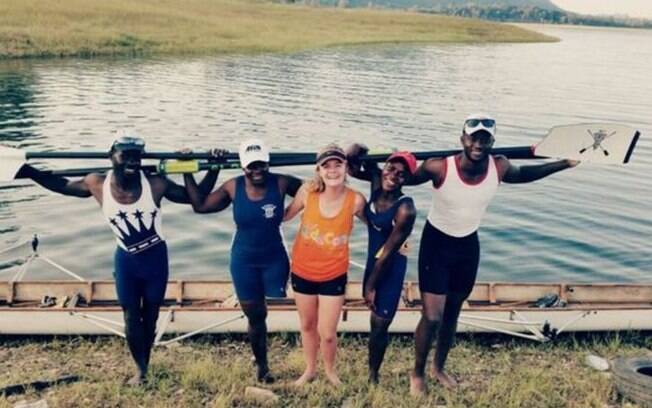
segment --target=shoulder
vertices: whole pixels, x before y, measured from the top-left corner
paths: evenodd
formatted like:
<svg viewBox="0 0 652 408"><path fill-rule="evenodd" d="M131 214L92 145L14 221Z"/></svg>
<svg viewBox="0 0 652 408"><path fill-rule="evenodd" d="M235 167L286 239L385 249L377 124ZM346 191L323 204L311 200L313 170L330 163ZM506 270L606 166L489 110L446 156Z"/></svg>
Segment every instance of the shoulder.
<svg viewBox="0 0 652 408"><path fill-rule="evenodd" d="M504 173L511 165L510 161L505 156L501 155L496 155L494 156L493 156L496 167L499 173Z"/></svg>
<svg viewBox="0 0 652 408"><path fill-rule="evenodd" d="M447 165L447 158L429 158L423 162L422 167L427 171L432 174L441 174L446 169Z"/></svg>
<svg viewBox="0 0 652 408"><path fill-rule="evenodd" d="M146 174L145 176L148 181L152 187L159 186L166 186L172 181L167 178L167 177L159 175L151 174Z"/></svg>
<svg viewBox="0 0 652 408"><path fill-rule="evenodd" d="M91 173L87 175L86 175L83 180L86 185L90 187L99 185L104 183L106 176L105 174L95 173Z"/></svg>
<svg viewBox="0 0 652 408"><path fill-rule="evenodd" d="M415 217L417 212L414 202L412 197L407 196L403 196L400 200L400 204L397 211L397 217Z"/></svg>
<svg viewBox="0 0 652 408"><path fill-rule="evenodd" d="M239 182L237 181L243 177L244 176L236 176L223 182L221 186L220 186L218 190L223 190L227 192L231 197L234 197L237 183Z"/></svg>
<svg viewBox="0 0 652 408"><path fill-rule="evenodd" d="M353 189L350 189L350 193L353 194L354 205L356 209L362 208L366 204L366 200L363 194Z"/></svg>

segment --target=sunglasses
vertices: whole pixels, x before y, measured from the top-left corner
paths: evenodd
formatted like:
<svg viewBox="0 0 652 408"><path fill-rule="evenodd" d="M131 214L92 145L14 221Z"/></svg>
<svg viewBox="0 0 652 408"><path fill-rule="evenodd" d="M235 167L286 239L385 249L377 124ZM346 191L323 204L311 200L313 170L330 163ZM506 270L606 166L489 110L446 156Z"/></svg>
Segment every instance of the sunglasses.
<svg viewBox="0 0 652 408"><path fill-rule="evenodd" d="M136 137L124 136L115 140L112 145L112 149L130 150L143 151L145 146L145 142L143 139Z"/></svg>
<svg viewBox="0 0 652 408"><path fill-rule="evenodd" d="M465 121L465 125L469 127L469 128L473 128L477 127L481 125L486 128L491 128L495 127L496 123L494 119L469 119Z"/></svg>

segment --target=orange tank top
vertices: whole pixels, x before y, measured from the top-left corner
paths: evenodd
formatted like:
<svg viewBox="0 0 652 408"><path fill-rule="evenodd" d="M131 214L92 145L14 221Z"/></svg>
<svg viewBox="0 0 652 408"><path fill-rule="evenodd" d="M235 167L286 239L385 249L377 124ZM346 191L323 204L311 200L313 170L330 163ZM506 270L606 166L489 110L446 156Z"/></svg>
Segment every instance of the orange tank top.
<svg viewBox="0 0 652 408"><path fill-rule="evenodd" d="M321 215L319 200L320 194L316 192L309 192L301 220L301 224L295 240L292 252L292 263L291 268L292 272L304 279L317 282L322 282L334 279L347 273L349 264L349 240L353 225L355 194L353 190L347 188L346 196L340 211L336 216L328 218Z"/></svg>

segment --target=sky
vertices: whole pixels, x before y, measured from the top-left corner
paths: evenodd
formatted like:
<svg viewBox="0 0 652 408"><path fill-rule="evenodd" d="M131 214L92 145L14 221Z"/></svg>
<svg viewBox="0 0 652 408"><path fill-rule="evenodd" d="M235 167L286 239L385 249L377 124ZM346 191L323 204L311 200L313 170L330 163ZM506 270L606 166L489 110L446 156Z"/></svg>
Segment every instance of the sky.
<svg viewBox="0 0 652 408"><path fill-rule="evenodd" d="M632 17L652 18L652 0L551 0L558 6L566 10L586 14L626 14Z"/></svg>

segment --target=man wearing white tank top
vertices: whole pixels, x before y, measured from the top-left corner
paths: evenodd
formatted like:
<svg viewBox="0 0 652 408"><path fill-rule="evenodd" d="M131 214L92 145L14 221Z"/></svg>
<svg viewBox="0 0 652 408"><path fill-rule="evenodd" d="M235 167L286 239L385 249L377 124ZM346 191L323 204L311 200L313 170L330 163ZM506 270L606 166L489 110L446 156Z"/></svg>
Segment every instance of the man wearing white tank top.
<svg viewBox="0 0 652 408"><path fill-rule="evenodd" d="M429 351L436 335L437 339L432 374L442 386L450 389L457 387L457 381L445 372L444 366L454 338L458 317L464 301L468 298L475 282L479 261L480 250L477 231L483 216L500 183L525 183L537 180L559 171L576 166L578 162L566 160L531 166L516 166L503 156L490 155L496 129L496 121L487 114L473 114L466 119L461 137L462 153L442 159L429 159L423 162L408 184L415 185L431 181L433 185L433 199L421 240L419 255L419 284L423 305L422 316L415 332L416 360L410 380L410 393L418 396L426 392L425 368Z"/></svg>
<svg viewBox="0 0 652 408"><path fill-rule="evenodd" d="M71 181L63 177L50 175L25 164L18 175L28 177L47 189L65 195L84 198L93 196L100 205L106 220L115 235L117 243L114 259L114 274L118 298L124 314L126 340L138 370L137 374L127 382L131 385L143 384L146 378L160 306L163 302L168 276L168 257L167 248L161 229L161 202L164 197L173 202L191 204L185 188L160 175L145 174L141 169L141 158L145 144L142 139L133 137L122 137L114 141L108 154L113 168L106 174L92 173L79 180ZM199 187L207 194L214 187L219 171L209 171Z"/></svg>

